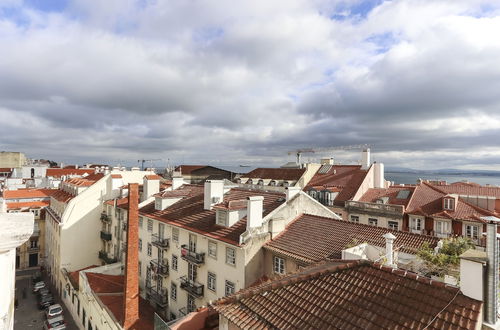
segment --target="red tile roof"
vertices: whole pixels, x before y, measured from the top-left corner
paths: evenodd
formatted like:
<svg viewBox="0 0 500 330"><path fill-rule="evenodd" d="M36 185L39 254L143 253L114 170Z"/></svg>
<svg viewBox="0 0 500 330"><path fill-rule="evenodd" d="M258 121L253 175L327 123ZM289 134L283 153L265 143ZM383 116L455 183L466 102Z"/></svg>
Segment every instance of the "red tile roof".
<svg viewBox="0 0 500 330"><path fill-rule="evenodd" d="M125 198L116 199L116 207L127 209L128 209L128 197L123 197ZM113 200L107 200L105 203L108 205L114 206L115 204L115 200L111 199Z"/></svg>
<svg viewBox="0 0 500 330"><path fill-rule="evenodd" d="M57 189L21 189L17 190L4 190L3 195L4 199L18 199L39 198L48 198L52 195L57 192Z"/></svg>
<svg viewBox="0 0 500 330"><path fill-rule="evenodd" d="M334 165L325 173L316 173L310 181L304 190L307 191L311 189L321 190L328 188L339 188L340 190L334 201L335 205L343 206L345 201L352 199L364 180L368 172L367 170L362 170L360 165Z"/></svg>
<svg viewBox="0 0 500 330"><path fill-rule="evenodd" d="M121 325L123 321L123 301L124 279L124 275L112 275L96 273L86 272L87 279L92 290L98 297L101 301L111 312ZM154 310L146 300L140 298L139 307L139 320L129 329L142 330L154 329Z"/></svg>
<svg viewBox="0 0 500 330"><path fill-rule="evenodd" d="M470 196L488 196L493 197L500 198L500 187L494 187L482 186L478 184L469 182L457 182L447 185L433 185L438 189L446 193Z"/></svg>
<svg viewBox="0 0 500 330"><path fill-rule="evenodd" d="M244 178L250 178L269 179L278 180L297 181L300 179L306 170L307 169L279 168L258 168L250 172L240 175Z"/></svg>
<svg viewBox="0 0 500 330"><path fill-rule="evenodd" d="M247 200L233 200L221 203L220 203L214 206L214 208L219 209L232 210L236 210L245 209L247 206Z"/></svg>
<svg viewBox="0 0 500 330"><path fill-rule="evenodd" d="M388 188L374 188L368 189L366 193L358 200L362 202L366 202L375 203L379 199L384 197L388 197L386 204L398 205L402 205L407 206L411 198L413 192L416 186L392 186ZM397 198L400 191L410 191L406 198Z"/></svg>
<svg viewBox="0 0 500 330"><path fill-rule="evenodd" d="M95 173L95 169L70 169L62 168L64 169L58 168L48 168L46 172L46 176L49 177L56 177L67 176L76 175L81 176L85 174L93 174Z"/></svg>
<svg viewBox="0 0 500 330"><path fill-rule="evenodd" d="M299 273L288 275L278 280L240 291L234 295L217 301L212 307L240 329L419 329L474 329L480 323L482 302L467 297L457 288L403 271L364 262L356 262L340 265L325 262L305 269Z"/></svg>
<svg viewBox="0 0 500 330"><path fill-rule="evenodd" d="M69 278L75 288L78 289L79 287L79 273L82 271L97 267L99 267L96 265L91 265L75 271L71 272L69 272Z"/></svg>
<svg viewBox="0 0 500 330"><path fill-rule="evenodd" d="M122 175L120 174L111 174L111 177L115 179L123 178L122 177Z"/></svg>
<svg viewBox="0 0 500 330"><path fill-rule="evenodd" d="M416 187L406 212L409 214L413 214L434 217L441 217L450 219L465 220L477 222L485 222L480 218L485 216L496 215L496 213L485 210L470 204L464 201L459 198L455 206L455 210L443 210L443 205L442 198L448 194L441 190L441 186L434 186L424 182Z"/></svg>
<svg viewBox="0 0 500 330"><path fill-rule="evenodd" d="M92 174L85 177L73 178L68 179L64 182L74 185L84 187L88 187L92 185L103 177L104 177L104 173L95 173L97 174Z"/></svg>
<svg viewBox="0 0 500 330"><path fill-rule="evenodd" d="M234 245L239 245L239 236L246 231L246 216L230 227L224 227L215 224L216 210L204 210L204 201L203 186L191 185L185 185L175 191L180 191L184 189L189 189L189 195L171 206L162 211L155 210L155 203L151 203L140 209L140 214L166 223L185 228L192 231L200 233L213 238L221 240ZM264 196L263 208L264 208L263 216L265 216L285 202L283 193L257 191L243 188L234 188L224 195L224 202L235 200L241 200L251 196Z"/></svg>
<svg viewBox="0 0 500 330"><path fill-rule="evenodd" d="M51 196L60 202L66 203L70 201L74 196L74 195L59 189Z"/></svg>
<svg viewBox="0 0 500 330"><path fill-rule="evenodd" d="M159 176L155 174L156 175L147 175L144 177L148 180L160 180L163 178Z"/></svg>
<svg viewBox="0 0 500 330"><path fill-rule="evenodd" d="M341 252L348 247L366 242L371 245L385 247L385 240L382 236L388 232L392 233L397 237L394 244L394 248L399 249L404 252L415 254L417 249L425 242L429 243L431 247L435 247L439 239L435 237L415 234L407 232L390 230L386 228L377 227L340 220L304 214L300 216L288 225L284 231L264 246L265 249L308 263L316 262L328 257L339 259L342 257Z"/></svg>
<svg viewBox="0 0 500 330"><path fill-rule="evenodd" d="M0 168L0 173L5 173L9 172L8 173L12 172L12 168Z"/></svg>
<svg viewBox="0 0 500 330"><path fill-rule="evenodd" d="M11 210L16 209L28 208L32 209L37 208L41 208L46 207L50 205L50 201L32 201L30 202L17 202L7 203L7 208Z"/></svg>

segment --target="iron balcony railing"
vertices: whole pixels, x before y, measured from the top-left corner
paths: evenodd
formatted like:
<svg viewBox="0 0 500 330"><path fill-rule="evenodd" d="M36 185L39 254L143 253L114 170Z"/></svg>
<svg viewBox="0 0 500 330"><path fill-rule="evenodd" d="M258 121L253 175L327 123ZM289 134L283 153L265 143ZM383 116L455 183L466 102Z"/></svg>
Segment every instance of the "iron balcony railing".
<svg viewBox="0 0 500 330"><path fill-rule="evenodd" d="M33 247L30 246L27 248L28 252L37 252L41 249L40 248L39 246Z"/></svg>
<svg viewBox="0 0 500 330"><path fill-rule="evenodd" d="M187 276L182 276L180 279L180 288L185 290L194 296L198 297L202 297L204 293L204 285L199 283L195 281L190 280Z"/></svg>
<svg viewBox="0 0 500 330"><path fill-rule="evenodd" d="M181 248L181 256L184 260L197 264L203 264L204 262L205 257L205 253L198 253L194 251L189 250L188 245L182 245Z"/></svg>
<svg viewBox="0 0 500 330"><path fill-rule="evenodd" d="M117 258L113 258L109 257L108 253L105 251L101 251L103 250L99 251L99 259L103 260L106 264L116 263L117 262Z"/></svg>
<svg viewBox="0 0 500 330"><path fill-rule="evenodd" d="M159 248L163 249L167 249L169 246L169 240L168 238L160 237L160 235L158 234L152 234L152 240L151 244L158 247Z"/></svg>
<svg viewBox="0 0 500 330"><path fill-rule="evenodd" d="M106 223L107 223L111 222L111 218L105 213L101 213L100 220Z"/></svg>
<svg viewBox="0 0 500 330"><path fill-rule="evenodd" d="M157 290L156 288L151 287L147 287L147 297L161 307L166 307L168 303L168 293L166 289Z"/></svg>
<svg viewBox="0 0 500 330"><path fill-rule="evenodd" d="M152 272L157 274L161 276L168 276L169 274L169 269L168 260L166 259L154 259L150 261L150 263Z"/></svg>
<svg viewBox="0 0 500 330"><path fill-rule="evenodd" d="M182 317L186 316L188 314L187 307L183 307L179 309L179 318Z"/></svg>
<svg viewBox="0 0 500 330"><path fill-rule="evenodd" d="M111 233L107 231L101 230L100 234L100 238L106 241L110 241L112 239L112 235Z"/></svg>

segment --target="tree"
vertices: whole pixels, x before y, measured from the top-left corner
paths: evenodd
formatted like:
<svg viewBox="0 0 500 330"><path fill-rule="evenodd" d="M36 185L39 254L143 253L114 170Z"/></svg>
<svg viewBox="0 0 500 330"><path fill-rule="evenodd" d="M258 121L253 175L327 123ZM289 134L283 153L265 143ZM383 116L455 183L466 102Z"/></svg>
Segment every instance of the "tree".
<svg viewBox="0 0 500 330"><path fill-rule="evenodd" d="M449 238L442 241L442 246L437 252L430 247L428 243L424 243L417 253L418 257L423 260L424 263L427 268L428 275L436 275L441 277L445 275L449 275L458 273L458 268L460 261L460 255L468 249L474 249L475 245L470 239L461 237Z"/></svg>

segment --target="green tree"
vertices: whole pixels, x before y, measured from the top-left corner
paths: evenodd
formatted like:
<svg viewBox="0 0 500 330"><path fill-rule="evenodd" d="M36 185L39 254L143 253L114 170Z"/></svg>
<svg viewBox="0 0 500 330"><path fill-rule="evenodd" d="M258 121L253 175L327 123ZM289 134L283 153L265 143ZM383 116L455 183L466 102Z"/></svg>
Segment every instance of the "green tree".
<svg viewBox="0 0 500 330"><path fill-rule="evenodd" d="M434 249L430 247L428 243L424 243L417 253L418 257L422 259L427 269L427 275L436 275L441 277L445 275L450 275L458 273L458 269L460 261L460 255L468 249L474 249L475 245L470 239L461 237L445 239L444 238L443 245L436 254Z"/></svg>

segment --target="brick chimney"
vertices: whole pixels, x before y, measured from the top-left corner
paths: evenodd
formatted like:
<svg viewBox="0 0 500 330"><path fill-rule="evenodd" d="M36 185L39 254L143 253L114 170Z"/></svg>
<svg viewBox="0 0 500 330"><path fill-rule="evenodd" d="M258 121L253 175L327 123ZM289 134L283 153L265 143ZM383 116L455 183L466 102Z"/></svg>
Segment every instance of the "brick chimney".
<svg viewBox="0 0 500 330"><path fill-rule="evenodd" d="M125 275L124 289L123 310L123 329L130 329L139 318L139 290L138 267L138 205L139 191L137 182L128 185L129 195L127 237Z"/></svg>

